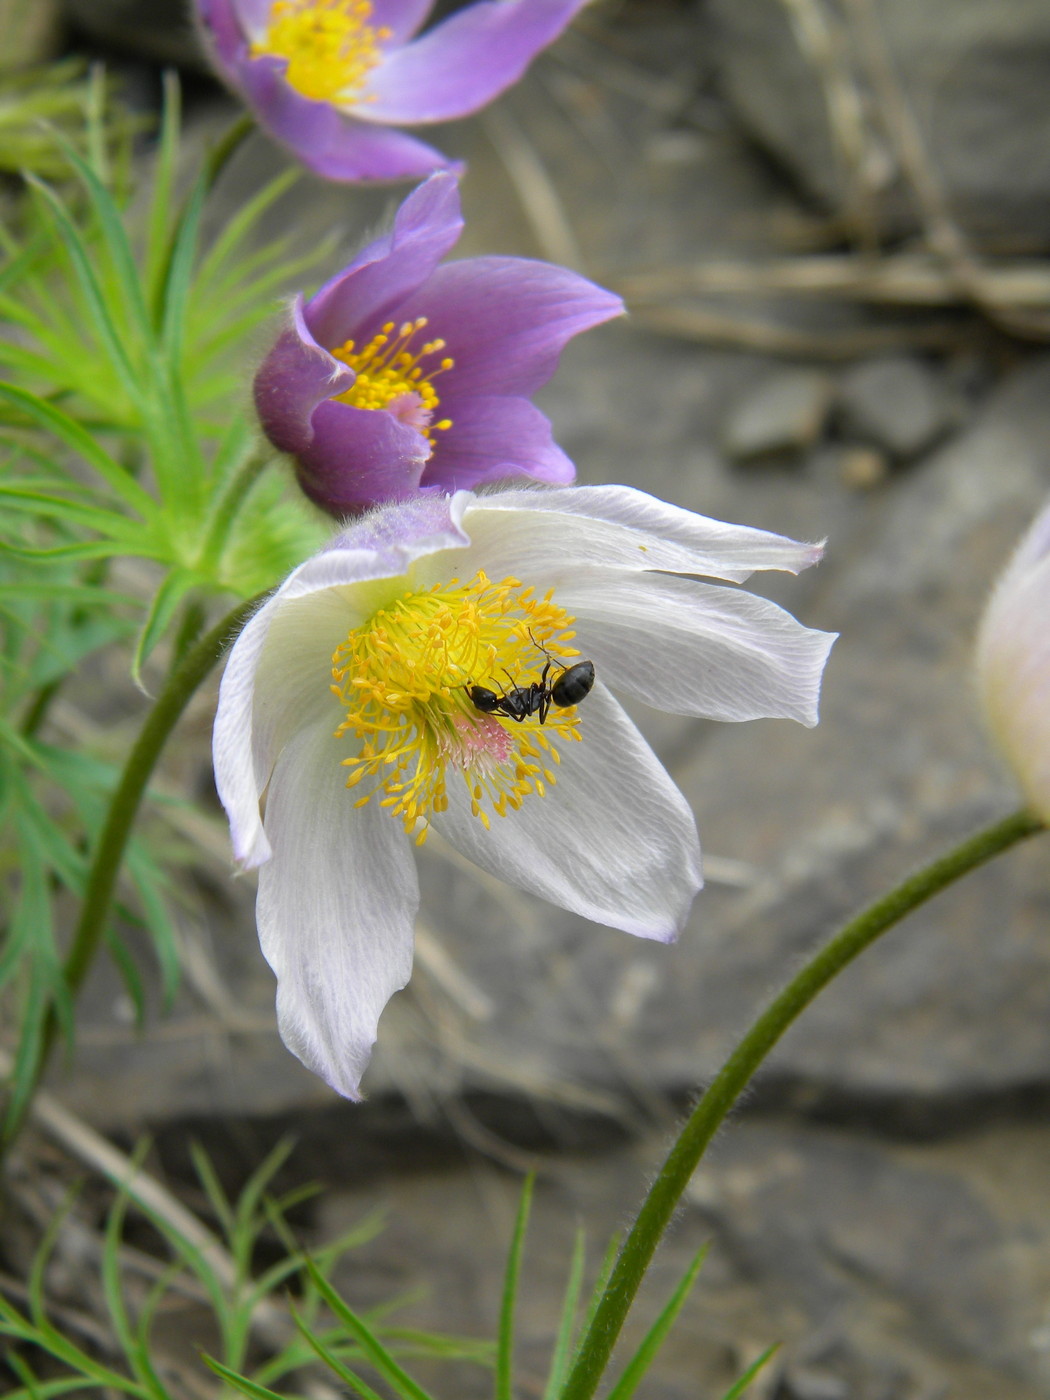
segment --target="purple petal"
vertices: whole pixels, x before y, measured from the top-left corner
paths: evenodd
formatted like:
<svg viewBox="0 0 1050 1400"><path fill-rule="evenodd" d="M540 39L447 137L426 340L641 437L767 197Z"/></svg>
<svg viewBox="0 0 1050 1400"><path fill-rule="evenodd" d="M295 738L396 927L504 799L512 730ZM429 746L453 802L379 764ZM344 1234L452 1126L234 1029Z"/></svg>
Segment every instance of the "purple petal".
<svg viewBox="0 0 1050 1400"><path fill-rule="evenodd" d="M243 55L246 50L245 37L235 7L230 0L197 0L196 13L207 37L210 51L227 78L236 82L236 76L232 67L236 58Z"/></svg>
<svg viewBox="0 0 1050 1400"><path fill-rule="evenodd" d="M269 26L274 0L232 0L232 6L238 18L242 31L253 42L261 41Z"/></svg>
<svg viewBox="0 0 1050 1400"><path fill-rule="evenodd" d="M329 400L315 410L311 420L312 439L306 450L296 454L296 469L301 488L319 507L336 516L359 513L378 503L405 499L419 489L420 481L431 448L422 433L401 423L387 411L362 409Z"/></svg>
<svg viewBox="0 0 1050 1400"><path fill-rule="evenodd" d="M263 429L270 441L282 451L298 454L307 450L314 436L311 417L319 404L350 388L357 376L315 342L304 322L301 296L296 298L292 308L292 325L282 333L261 366L254 380L254 401Z"/></svg>
<svg viewBox="0 0 1050 1400"><path fill-rule="evenodd" d="M538 51L553 42L587 0L484 0L466 7L413 42L388 52L381 64L369 75L366 103L361 103L361 119L370 122L409 124L449 120L477 110L517 80Z"/></svg>
<svg viewBox="0 0 1050 1400"><path fill-rule="evenodd" d="M284 79L286 60L265 55L257 59L237 61L232 79L244 92L260 123L307 167L324 178L340 181L394 181L416 179L453 164L435 149L402 132L363 124L345 115L329 103L309 99L294 90Z"/></svg>
<svg viewBox="0 0 1050 1400"><path fill-rule="evenodd" d="M376 28L381 27L391 31L391 38L388 42L393 46L402 44L412 37L423 24L433 7L434 0L374 0L373 11L370 22Z"/></svg>
<svg viewBox="0 0 1050 1400"><path fill-rule="evenodd" d="M422 486L436 486L446 490L466 489L512 477L525 476L548 483L565 484L575 480L575 467L563 451L553 442L549 420L526 399L514 397L482 397L442 403L440 412L452 418L452 428L435 432L434 453L423 474Z"/></svg>
<svg viewBox="0 0 1050 1400"><path fill-rule="evenodd" d="M438 268L423 288L391 313L394 320L424 315L429 321L427 334L444 337L454 368L442 374L439 391L443 399L470 394L529 395L552 376L563 347L574 335L624 312L622 299L567 269L539 261L504 257L470 258Z"/></svg>
<svg viewBox="0 0 1050 1400"><path fill-rule="evenodd" d="M446 171L431 176L400 204L392 230L366 247L343 272L331 279L305 304L305 320L316 340L330 348L337 348L352 336L361 342L366 326L383 324L391 307L412 294L431 276L440 260L456 242L463 228L457 178Z"/></svg>

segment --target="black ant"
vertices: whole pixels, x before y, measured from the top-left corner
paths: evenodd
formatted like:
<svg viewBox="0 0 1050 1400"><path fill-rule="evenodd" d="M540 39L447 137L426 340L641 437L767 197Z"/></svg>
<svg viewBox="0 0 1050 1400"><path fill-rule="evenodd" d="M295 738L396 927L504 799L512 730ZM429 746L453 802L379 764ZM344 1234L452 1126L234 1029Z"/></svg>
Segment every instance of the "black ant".
<svg viewBox="0 0 1050 1400"><path fill-rule="evenodd" d="M503 716L519 723L536 714L540 725L544 724L552 707L568 708L578 704L590 693L595 681L595 669L592 661L580 661L561 669L550 684L547 679L556 663L546 649L532 639L546 659L540 678L524 685L514 685L510 675L511 688L500 694L485 687L474 685L466 687L473 705L483 713Z"/></svg>

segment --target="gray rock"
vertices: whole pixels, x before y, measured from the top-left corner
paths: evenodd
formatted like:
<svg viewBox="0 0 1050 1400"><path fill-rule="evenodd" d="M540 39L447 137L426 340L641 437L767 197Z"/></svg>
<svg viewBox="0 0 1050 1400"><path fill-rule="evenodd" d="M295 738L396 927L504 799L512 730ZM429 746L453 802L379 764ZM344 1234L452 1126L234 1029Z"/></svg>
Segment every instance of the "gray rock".
<svg viewBox="0 0 1050 1400"><path fill-rule="evenodd" d="M1003 0L991 7L985 0L881 0L876 7L844 5L840 0L814 7L829 31L830 62L816 52L791 14L804 9L775 0L711 0L725 89L754 134L811 192L836 211L856 207L855 184L830 126L827 72L861 114L860 159L878 196L876 211L885 227L901 229L914 221L914 212L890 153L894 149L873 77L872 46L857 17L870 12L913 112L933 171L955 216L970 237L995 248L1046 248L1050 242L1045 212L1050 192L1050 12L1042 0Z"/></svg>
<svg viewBox="0 0 1050 1400"><path fill-rule="evenodd" d="M821 371L799 368L775 370L757 384L751 386L732 408L722 428L722 446L731 458L740 461L802 451L812 446L818 439L824 426L832 398L833 386L830 377Z"/></svg>
<svg viewBox="0 0 1050 1400"><path fill-rule="evenodd" d="M888 356L859 363L843 375L838 389L838 405L846 432L872 442L898 458L911 458L928 447L948 430L956 415L956 404L939 375L928 365L914 357Z"/></svg>

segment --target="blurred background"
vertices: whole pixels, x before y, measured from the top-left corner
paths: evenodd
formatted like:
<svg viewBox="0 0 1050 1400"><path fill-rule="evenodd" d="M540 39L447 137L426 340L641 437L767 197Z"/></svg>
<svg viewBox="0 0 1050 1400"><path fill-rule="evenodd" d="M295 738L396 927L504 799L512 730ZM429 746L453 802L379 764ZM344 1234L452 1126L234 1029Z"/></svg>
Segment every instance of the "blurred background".
<svg viewBox="0 0 1050 1400"><path fill-rule="evenodd" d="M232 1190L284 1134L298 1141L281 1181L324 1185L297 1220L305 1239L322 1241L381 1204L389 1225L354 1255L340 1284L357 1307L409 1293L412 1325L490 1336L522 1170L541 1171L524 1282L521 1363L547 1355L575 1224L586 1227L593 1263L636 1204L680 1114L770 993L839 922L922 860L1019 804L981 731L970 678L971 639L988 587L1050 483L1050 6L1034 0L607 0L593 5L510 93L476 117L435 131L434 144L467 164L461 256L501 252L565 263L624 294L631 316L574 341L538 401L585 482L624 481L706 514L828 543L826 561L809 575L758 582L806 624L842 632L828 667L819 729L771 721L732 727L639 712L637 718L698 814L708 883L676 948L648 946L502 887L428 841L415 978L386 1012L363 1106L344 1104L285 1052L275 1032L272 979L255 942L252 880L234 877L208 762L214 689L198 696L164 764L165 791L198 800L165 813L163 835L182 864L176 913L184 972L176 1007L139 1030L115 972L99 966L83 1002L76 1060L54 1069L49 1088L79 1119L127 1146L150 1133L152 1168L197 1207L188 1143L202 1141ZM1045 842L1035 841L974 875L894 930L829 989L785 1040L697 1176L649 1290L662 1299L702 1241L714 1241L696 1293L645 1392L672 1400L719 1394L767 1344L785 1345L749 1393L761 1400L1034 1400L1050 1390L1050 889ZM238 106L208 75L182 0L37 0L31 7L0 4L6 63L79 56L104 63L131 110L155 119L164 67L179 69L187 112L186 167L227 128ZM267 215L266 231L332 249L315 282L339 268L405 193L328 186L305 173ZM75 1168L39 1128L24 1139L10 1189L26 1220L52 1212ZM143 713L115 661L111 700L61 701L54 721L119 755ZM289 158L256 133L225 171L207 215L217 231ZM190 1302L164 1325L172 1355L198 1341ZM69 1244L69 1295L90 1312L90 1268ZM488 1392L485 1376L464 1367L455 1384L465 1397Z"/></svg>

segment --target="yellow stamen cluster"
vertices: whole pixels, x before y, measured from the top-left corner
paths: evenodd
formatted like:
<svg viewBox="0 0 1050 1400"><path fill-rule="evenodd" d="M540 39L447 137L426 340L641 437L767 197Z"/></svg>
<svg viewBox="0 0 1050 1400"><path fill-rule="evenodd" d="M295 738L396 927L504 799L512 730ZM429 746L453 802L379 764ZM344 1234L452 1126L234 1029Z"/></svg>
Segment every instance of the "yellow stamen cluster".
<svg viewBox="0 0 1050 1400"><path fill-rule="evenodd" d="M499 694L538 679L548 655L559 661L579 654L570 645L573 619L546 594L541 598L513 577L494 584L480 571L465 586L455 579L422 592L405 594L350 633L333 655L333 692L347 709L335 736L353 735L359 742L357 754L344 760L348 788L371 778L370 790L356 803L362 806L374 796L423 843L430 814L447 808L446 771L449 766L461 773L470 791L471 811L488 828L489 810L502 817L532 793L543 795L560 760L551 738L578 739L575 708L552 711L542 728L534 716L521 723L477 710L467 688L478 684Z"/></svg>
<svg viewBox="0 0 1050 1400"><path fill-rule="evenodd" d="M371 70L382 60L382 44L392 36L390 28L368 24L373 11L372 0L274 0L265 37L251 47L251 57L271 55L289 60L284 79L297 91L309 99L347 103L357 99Z"/></svg>
<svg viewBox="0 0 1050 1400"><path fill-rule="evenodd" d="M434 423L433 416L441 401L431 383L439 374L452 368L455 360L445 357L428 370L420 362L440 353L447 343L439 338L428 341L413 351L412 340L429 324L425 316L396 326L389 321L359 350L352 339L332 351L333 356L356 371L357 377L352 387L335 399L361 409L385 409L399 400L406 406L406 418L432 442L432 432L452 427L451 420L446 418Z"/></svg>

